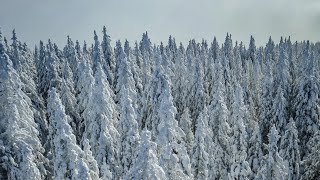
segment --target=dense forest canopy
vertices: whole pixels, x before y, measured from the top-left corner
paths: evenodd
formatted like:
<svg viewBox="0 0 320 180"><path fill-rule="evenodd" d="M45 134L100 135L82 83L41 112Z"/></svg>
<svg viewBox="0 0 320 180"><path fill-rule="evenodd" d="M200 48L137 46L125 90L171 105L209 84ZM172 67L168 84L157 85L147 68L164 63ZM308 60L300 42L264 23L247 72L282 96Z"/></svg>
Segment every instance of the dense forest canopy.
<svg viewBox="0 0 320 180"><path fill-rule="evenodd" d="M20 41L14 29L11 38L3 37L0 29L0 179L78 179L182 179L233 179L237 180L254 179L291 179L320 179L320 93L319 88L320 43L307 41L299 42L291 42L290 37L281 39L277 43L270 37L265 46L257 47L253 36L247 48L242 42L234 42L228 33L223 44L215 40L197 42L191 39L187 45L178 44L171 35L166 43L152 44L147 32L143 33L141 41L132 43L116 41L114 48L111 44L111 39L105 26L100 33L93 31L94 44L75 42L68 36L64 47L59 47L49 40L31 48Z"/></svg>

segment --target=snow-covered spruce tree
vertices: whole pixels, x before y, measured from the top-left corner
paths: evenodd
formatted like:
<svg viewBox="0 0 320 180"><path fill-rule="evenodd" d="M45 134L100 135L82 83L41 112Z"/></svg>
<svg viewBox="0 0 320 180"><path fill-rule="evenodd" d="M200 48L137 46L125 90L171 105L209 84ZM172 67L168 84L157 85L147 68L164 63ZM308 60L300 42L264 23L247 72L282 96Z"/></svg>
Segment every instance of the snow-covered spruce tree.
<svg viewBox="0 0 320 180"><path fill-rule="evenodd" d="M147 86L148 81L149 82L152 72L153 64L152 60L153 56L152 45L147 32L145 33L143 33L142 39L139 44L139 49L141 53L142 57L143 64L142 65L142 84L144 88L144 91Z"/></svg>
<svg viewBox="0 0 320 180"><path fill-rule="evenodd" d="M74 44L70 37L68 35L67 40L67 45L64 47L63 52L64 56L68 63L72 71L72 74L76 75L77 71L79 65L78 52L77 53L79 47L75 46L74 45ZM76 76L75 76L73 80L74 81L76 82L77 78ZM77 45L79 46L78 42Z"/></svg>
<svg viewBox="0 0 320 180"><path fill-rule="evenodd" d="M280 151L279 153L283 158L286 168L288 176L288 180L296 180L300 179L300 150L299 143L298 132L296 128L295 123L291 117L286 127L286 129L284 134L281 138L280 145Z"/></svg>
<svg viewBox="0 0 320 180"><path fill-rule="evenodd" d="M185 52L184 48L182 44L181 43L177 53L175 60L176 62L175 70L174 71L175 75L173 78L173 87L172 93L177 111L177 118L180 124L180 118L185 110L187 103L186 104L187 98L187 91L186 87L189 83L189 81L187 77L188 72L187 68L185 64Z"/></svg>
<svg viewBox="0 0 320 180"><path fill-rule="evenodd" d="M282 37L279 46L280 51L279 58L277 64L275 68L275 72L273 85L273 95L275 98L273 104L272 116L271 123L274 123L281 134L285 131L285 127L289 119L288 116L288 87L289 76L287 64L287 57L284 43Z"/></svg>
<svg viewBox="0 0 320 180"><path fill-rule="evenodd" d="M179 125L180 128L184 131L185 135L184 140L188 153L189 157L191 157L193 151L194 141L194 134L192 130L192 120L190 116L189 108L185 108L185 109L182 114L180 118Z"/></svg>
<svg viewBox="0 0 320 180"><path fill-rule="evenodd" d="M260 122L259 124L262 138L262 142L267 144L268 138L267 136L269 132L270 126L270 122L273 118L272 114L273 110L273 101L274 99L272 93L273 81L273 77L271 72L271 68L272 62L270 58L272 56L268 54L266 58L270 57L269 58L263 65L263 70L262 87L260 106L261 111L259 116Z"/></svg>
<svg viewBox="0 0 320 180"><path fill-rule="evenodd" d="M39 139L39 133L37 129L37 125L34 120L34 115L30 107L31 102L27 95L21 90L22 86L19 76L13 67L13 64L6 52L5 47L2 41L2 35L0 29L0 97L1 95L0 102L1 105L0 110L0 138L0 161L1 165L0 170L0 179L16 179L21 180L27 177L30 179L40 179L44 178L47 172L44 166L47 160L43 157L44 150Z"/></svg>
<svg viewBox="0 0 320 180"><path fill-rule="evenodd" d="M254 122L252 134L248 142L248 151L247 160L250 166L252 172L250 178L252 180L256 173L257 174L259 168L263 157L262 146L263 146L259 124L256 122Z"/></svg>
<svg viewBox="0 0 320 180"><path fill-rule="evenodd" d="M279 154L278 150L278 146L277 144L280 137L276 128L274 124L270 129L270 131L268 135L269 140L268 149L268 154L265 156L257 173L255 179L259 180L261 179L266 180L273 179L282 180L286 180L287 178L287 172L285 164L282 158Z"/></svg>
<svg viewBox="0 0 320 180"><path fill-rule="evenodd" d="M319 129L320 109L319 102L319 78L315 61L314 54L311 52L309 40L304 48L304 55L303 60L304 64L304 68L300 77L299 78L295 88L297 93L296 95L294 104L295 108L295 116L296 114L295 121L297 126L299 137L301 144L301 149L305 149L308 142L315 134ZM303 159L306 154L305 151L301 151L301 158Z"/></svg>
<svg viewBox="0 0 320 180"><path fill-rule="evenodd" d="M70 118L71 122L67 122L70 124L77 139L77 143L81 140L80 133L78 128L80 127L81 118L78 111L77 110L77 101L75 95L76 93L74 87L73 74L68 62L69 61L65 61L64 64L63 69L63 73L62 75L63 77L61 85L61 90L60 94L62 103L65 107L66 113Z"/></svg>
<svg viewBox="0 0 320 180"><path fill-rule="evenodd" d="M15 31L13 31L13 35L12 40L13 40L12 47L10 51L11 57L16 63L16 71L20 78L21 82L21 90L30 98L31 102L29 105L34 115L34 120L38 125L37 130L38 128L41 141L44 142L46 137L48 125L45 115L45 110L44 106L43 101L38 94L37 89L37 72L35 64L35 59L38 56L33 56L31 52L25 44L21 48L21 44L18 40Z"/></svg>
<svg viewBox="0 0 320 180"><path fill-rule="evenodd" d="M120 107L121 105L120 114L119 124L120 138L120 160L122 173L124 176L126 172L132 167L134 160L132 157L135 157L136 153L136 149L138 145L140 139L138 125L137 120L136 122L137 117L134 108L132 107L133 105L130 94L130 88L127 89L124 84L120 92L121 96Z"/></svg>
<svg viewBox="0 0 320 180"><path fill-rule="evenodd" d="M213 43L212 41L211 46L208 51L207 62L207 64L205 68L204 81L204 87L206 95L206 105L208 105L211 103L212 97L213 80L214 76L214 65L218 55L219 47L217 43L216 38L214 38Z"/></svg>
<svg viewBox="0 0 320 180"><path fill-rule="evenodd" d="M160 104L161 99L160 98L161 93L166 89L165 85L166 81L169 81L168 77L167 77L161 64L160 63L162 58L159 49L156 49L154 53L155 57L155 65L151 81L148 84L146 89L145 89L143 106L141 124L142 122L141 127L145 129L145 127L151 131L152 135L154 139L158 133L159 116L158 111Z"/></svg>
<svg viewBox="0 0 320 180"><path fill-rule="evenodd" d="M162 58L160 63L163 67L165 72L170 79L172 81L174 74L173 76L173 71L172 71L174 67L174 66L173 62L168 58L170 58L169 55L170 57L170 52L167 51L164 46L162 42L161 41L159 48L160 53Z"/></svg>
<svg viewBox="0 0 320 180"><path fill-rule="evenodd" d="M244 99L246 105L248 105L248 109L249 113L251 119L258 119L260 107L259 109L260 99L259 95L261 94L260 90L260 77L261 69L260 71L261 66L260 63L261 63L258 55L261 54L261 50L256 50L255 40L251 35L250 40L250 41L247 57L248 58L245 62L246 68L244 78L243 89L245 94Z"/></svg>
<svg viewBox="0 0 320 180"><path fill-rule="evenodd" d="M132 72L131 71L131 65L127 58L127 57L122 48L120 42L118 43L117 54L117 65L115 79L114 81L115 85L115 90L116 96L115 100L118 104L121 98L121 94L120 92L122 87L126 87L129 91L129 94L132 101L132 106L136 112L137 106L137 94L135 89L135 83Z"/></svg>
<svg viewBox="0 0 320 180"><path fill-rule="evenodd" d="M54 46L49 39L47 46L45 47L42 42L41 44L40 42L40 62L38 71L40 74L38 85L38 92L45 101L47 98L47 94L50 87L55 87L59 90L60 89L61 81L61 61L57 55L58 55Z"/></svg>
<svg viewBox="0 0 320 180"><path fill-rule="evenodd" d="M94 43L91 56L92 64L92 68L93 74L95 74L97 69L97 65L100 64L107 78L108 82L110 86L113 84L113 75L110 69L110 68L104 58L104 55L102 51L101 53L101 47L95 30L94 33Z"/></svg>
<svg viewBox="0 0 320 180"><path fill-rule="evenodd" d="M224 98L224 85L222 79L223 79L222 68L221 64L218 61L215 66L215 83L213 91L213 98L211 103L208 109L209 113L209 127L212 128L212 133L213 143L210 143L209 146L210 151L208 151L210 160L209 165L209 179L227 179L228 175L230 158L230 132L231 130L229 124L228 116L229 112L226 105Z"/></svg>
<svg viewBox="0 0 320 180"><path fill-rule="evenodd" d="M166 180L167 178L165 172L159 164L156 151L157 147L157 144L151 141L151 132L147 130L143 130L141 134L141 141L137 149L137 156L133 156L135 157L133 166L131 167L126 176L124 179L133 179L146 180L150 179L159 180Z"/></svg>
<svg viewBox="0 0 320 180"><path fill-rule="evenodd" d="M185 135L181 128L178 125L178 123L175 118L176 113L176 109L173 104L173 99L171 93L171 84L166 76L165 77L162 82L163 88L160 94L159 98L160 102L159 109L157 109L159 118L159 123L157 127L158 132L156 136L156 141L158 145L158 150L159 154L160 166L165 170L166 174L169 179L188 179L192 178L190 159L189 159L185 145L182 140Z"/></svg>
<svg viewBox="0 0 320 180"><path fill-rule="evenodd" d="M113 50L111 46L111 41L110 37L107 33L106 27L104 25L103 30L103 39L101 43L101 47L104 59L107 64L106 63L107 68L110 73L110 77L112 80L115 74L115 68L116 64ZM111 83L110 85L112 85Z"/></svg>
<svg viewBox="0 0 320 180"><path fill-rule="evenodd" d="M76 143L76 139L74 135L71 127L68 123L70 117L65 114L65 110L57 93L55 88L51 88L48 94L48 105L49 123L49 136L51 141L51 145L53 156L54 179L98 179L98 172L94 172L98 169L97 168L89 169L87 160L84 153L81 149Z"/></svg>
<svg viewBox="0 0 320 180"><path fill-rule="evenodd" d="M246 125L243 120L247 117L246 112L247 114L246 105L244 107L242 90L241 85L237 83L235 88L233 104L232 105L232 113L230 119L232 132L232 136L230 139L231 148L230 161L230 166L229 179L237 179L242 180L249 179L251 172L250 165L247 160L247 134Z"/></svg>
<svg viewBox="0 0 320 180"><path fill-rule="evenodd" d="M92 71L89 63L84 59L80 62L78 69L78 75L79 79L76 85L76 90L77 110L81 119L80 120L80 127L78 127L79 131L79 136L81 139L85 128L84 117L84 112L88 104L89 100L89 96L92 90L94 81L94 77L92 75Z"/></svg>
<svg viewBox="0 0 320 180"><path fill-rule="evenodd" d="M196 126L194 148L192 156L192 166L194 177L195 179L199 179L204 180L208 179L208 170L209 156L207 152L208 149L207 146L208 143L207 140L212 138L208 137L210 136L208 126L208 121L207 108L205 107L201 113L199 115L196 122Z"/></svg>
<svg viewBox="0 0 320 180"><path fill-rule="evenodd" d="M113 100L113 93L110 87L106 76L100 64L101 63L97 63L96 72L94 78L94 84L90 90L89 98L84 110L83 114L84 122L84 132L82 137L82 141L88 139L94 156L100 168L100 175L106 174L105 170L108 170L102 167L105 162L109 167L113 178L119 178L119 153L118 149L119 145L119 134L116 128L117 125L115 121L115 104Z"/></svg>
<svg viewBox="0 0 320 180"><path fill-rule="evenodd" d="M197 118L203 108L204 107L206 98L205 97L204 87L203 84L204 84L203 79L204 76L202 68L200 62L201 61L197 59L195 63L195 66L193 72L193 80L192 82L190 94L188 96L188 105L190 112L191 117L193 125L192 127L196 127L194 125ZM194 132L195 132L194 128L193 131Z"/></svg>

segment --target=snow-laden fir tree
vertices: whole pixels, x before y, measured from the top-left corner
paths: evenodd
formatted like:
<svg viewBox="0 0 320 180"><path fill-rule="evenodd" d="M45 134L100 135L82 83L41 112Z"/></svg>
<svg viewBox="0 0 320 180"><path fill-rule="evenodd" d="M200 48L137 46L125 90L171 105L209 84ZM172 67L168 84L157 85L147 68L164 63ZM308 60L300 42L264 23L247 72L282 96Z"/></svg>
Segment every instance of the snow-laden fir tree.
<svg viewBox="0 0 320 180"><path fill-rule="evenodd" d="M208 179L208 170L209 156L207 152L207 150L208 150L206 141L211 138L209 137L208 120L207 109L208 108L204 107L203 111L200 113L197 119L196 124L195 140L194 144L194 148L192 156L192 166L194 177L195 179L199 179L204 180Z"/></svg>
<svg viewBox="0 0 320 180"><path fill-rule="evenodd" d="M110 87L106 76L99 62L97 66L96 72L94 78L94 84L89 92L89 97L88 102L83 113L84 121L84 130L82 140L88 139L94 156L100 168L100 175L105 174L107 169L102 169L103 164L106 163L109 167L113 178L119 178L119 150L118 152L119 144L119 132L115 127L117 126L115 120L115 104L113 101L113 93Z"/></svg>
<svg viewBox="0 0 320 180"><path fill-rule="evenodd" d="M5 47L2 41L2 35L0 29L0 97L1 95L0 101L1 105L0 110L0 154L0 164L1 162L0 175L0 179L16 179L21 180L27 177L30 179L43 179L47 173L44 165L46 161L45 157L43 156L44 150L39 139L39 132L37 129L37 125L34 120L34 115L31 109L30 110L31 101L25 93L21 90L22 86L19 76L13 67L13 63L6 53Z"/></svg>
<svg viewBox="0 0 320 180"><path fill-rule="evenodd" d="M165 172L159 164L157 156L157 145L156 143L151 141L151 132L147 130L143 130L141 134L141 141L137 149L137 155L134 159L134 163L133 165L128 172L125 178L124 179L128 179L146 180L150 179L159 180L164 180L168 179L166 176Z"/></svg>
<svg viewBox="0 0 320 180"><path fill-rule="evenodd" d="M121 107L120 111L119 128L118 128L121 134L120 135L120 160L122 173L124 176L126 172L132 167L134 160L133 158L136 154L137 147L140 140L138 123L137 122L137 117L135 111L133 107L133 103L131 99L130 92L130 88L127 89L124 84L120 91L121 99L120 105Z"/></svg>
<svg viewBox="0 0 320 180"><path fill-rule="evenodd" d="M64 63L63 70L63 77L61 85L61 100L66 110L65 110L67 115L71 118L69 123L73 129L74 133L77 138L78 143L80 139L79 130L81 118L78 111L77 110L77 101L75 95L76 93L74 88L73 79L73 74L70 67L69 68L69 64L66 60Z"/></svg>
<svg viewBox="0 0 320 180"><path fill-rule="evenodd" d="M98 63L100 64L107 78L108 82L110 86L113 84L113 78L112 80L113 75L110 68L107 63L107 62L104 58L104 53L102 52L100 43L97 35L95 30L94 33L94 45L92 51L91 60L92 58L92 68L93 74L95 74L97 69Z"/></svg>
<svg viewBox="0 0 320 180"><path fill-rule="evenodd" d="M319 102L319 78L317 70L317 64L315 60L315 56L310 50L310 44L308 40L304 48L303 60L304 64L301 76L299 78L295 88L297 94L296 95L294 104L295 108L295 119L301 144L301 148L306 148L306 145L308 142L315 134L319 129L320 109ZM304 150L301 155L303 159L306 154Z"/></svg>
<svg viewBox="0 0 320 180"><path fill-rule="evenodd" d="M270 120L274 118L272 115L273 109L273 103L274 99L272 94L273 80L272 74L271 71L271 67L272 63L270 58L263 65L263 69L262 87L260 106L261 111L259 116L260 122L259 124L262 137L262 141L263 143L267 143L267 136L269 132L270 126Z"/></svg>
<svg viewBox="0 0 320 180"><path fill-rule="evenodd" d="M296 128L295 123L291 117L286 127L285 133L284 134L281 138L280 145L280 151L279 153L283 159L285 164L288 176L288 180L298 180L300 177L300 152L299 143L298 132Z"/></svg>
<svg viewBox="0 0 320 180"><path fill-rule="evenodd" d="M189 108L185 108L182 115L181 115L179 123L179 126L184 132L185 133L184 140L189 156L190 157L192 155L194 143L194 134L192 130L192 120L190 116Z"/></svg>
<svg viewBox="0 0 320 180"><path fill-rule="evenodd" d="M219 61L215 65L215 72L216 70L215 79L215 85L213 91L213 98L211 104L208 109L209 113L209 127L212 128L212 135L213 143L209 143L209 147L210 151L208 151L210 159L209 166L209 179L228 179L228 173L230 158L230 132L231 130L229 124L228 116L229 112L227 108L226 103L224 99L224 85L222 80L224 75L221 73L223 70Z"/></svg>
<svg viewBox="0 0 320 180"><path fill-rule="evenodd" d="M115 83L115 87L116 99L115 97L116 104L121 98L120 92L122 87L124 87L128 89L129 90L129 94L132 101L132 105L135 111L136 111L137 107L136 103L137 99L137 95L135 85L135 81L130 67L131 67L132 64L128 61L127 57L122 48L120 42L119 42L117 50L118 55L117 56L117 65L115 78L114 83Z"/></svg>
<svg viewBox="0 0 320 180"><path fill-rule="evenodd" d="M248 153L247 160L250 166L252 173L250 177L250 179L254 179L253 178L258 171L259 168L261 164L263 156L262 147L263 146L260 129L258 123L256 122L254 122L252 134L250 138L248 140Z"/></svg>
<svg viewBox="0 0 320 180"><path fill-rule="evenodd" d="M232 132L232 136L230 139L231 148L230 161L230 168L229 179L237 179L242 180L249 179L251 172L250 165L247 160L247 134L246 125L244 122L244 118L246 118L246 112L247 114L246 105L244 107L242 90L241 85L237 83L235 88L233 104L232 105L232 113L230 119Z"/></svg>
<svg viewBox="0 0 320 180"><path fill-rule="evenodd" d="M205 94L203 84L204 84L203 77L204 76L202 68L199 60L196 60L195 65L193 72L194 73L192 79L193 77L190 94L188 94L188 106L189 108L192 121L194 127L195 122L200 112L203 108L205 104L205 99L206 101ZM194 128L193 131L195 131Z"/></svg>
<svg viewBox="0 0 320 180"><path fill-rule="evenodd" d="M43 143L45 140L48 126L45 114L45 110L43 100L38 94L37 89L37 71L34 60L38 56L33 56L31 52L24 43L23 48L18 40L15 31L13 31L13 35L12 39L13 41L11 51L7 51L11 54L11 58L16 62L16 71L20 78L21 82L21 90L30 98L31 102L29 105L34 115L34 120L38 125L37 129L39 130L40 135L40 139Z"/></svg>
<svg viewBox="0 0 320 180"><path fill-rule="evenodd" d="M277 144L280 137L276 128L274 124L270 129L270 131L268 135L269 144L268 145L268 154L266 154L264 158L256 175L255 179L270 180L268 179L286 180L287 178L287 172L285 164L282 157L280 155L278 151L278 146Z"/></svg>
<svg viewBox="0 0 320 180"><path fill-rule="evenodd" d="M110 74L108 74L113 81L113 76L115 73L115 67L116 63L115 61L114 54L113 50L111 46L111 41L110 37L107 33L106 27L104 25L103 30L103 39L101 44L102 54L103 52L104 61L107 63L106 66L107 69ZM112 84L113 83L109 84L112 85Z"/></svg>
<svg viewBox="0 0 320 180"><path fill-rule="evenodd" d="M140 125L144 128L148 128L151 132L153 136L153 139L158 134L158 130L157 128L160 120L159 119L159 114L158 110L160 106L161 97L161 93L165 91L167 81L170 81L164 72L164 69L160 63L161 63L162 59L159 49L156 49L154 53L155 57L155 69L153 72L152 78L150 82L146 85L147 87L144 94L143 101L143 107L141 121L142 125Z"/></svg>
<svg viewBox="0 0 320 180"><path fill-rule="evenodd" d="M181 128L178 125L178 123L175 118L176 113L176 109L173 104L173 99L171 93L171 84L169 80L165 75L160 75L163 77L162 82L163 89L160 93L160 97L159 98L160 102L159 109L157 109L159 118L159 123L157 127L156 143L158 144L159 160L160 165L164 170L166 172L166 176L170 179L189 179L193 177L191 170L190 160L187 154L187 150L183 141L182 140L185 135ZM161 70L159 74L163 73Z"/></svg>
<svg viewBox="0 0 320 180"><path fill-rule="evenodd" d="M55 88L51 88L49 92L48 102L49 126L49 136L51 141L51 145L53 156L53 162L54 174L53 178L58 180L63 179L87 179L85 180L93 179L97 179L98 175L97 168L89 169L87 160L84 153L81 149L76 143L76 138L73 132L71 127L68 123L70 117L65 114L65 110L62 104L59 96Z"/></svg>
<svg viewBox="0 0 320 180"><path fill-rule="evenodd" d="M185 86L187 83L188 85L188 77L187 79L185 75L189 73L188 72L185 62L184 48L182 44L181 43L176 55L177 56L175 60L177 65L175 67L175 75L172 82L173 83L173 87L172 93L177 111L177 117L180 122L180 118L185 110L187 103L186 104L187 98L187 92L188 92Z"/></svg>

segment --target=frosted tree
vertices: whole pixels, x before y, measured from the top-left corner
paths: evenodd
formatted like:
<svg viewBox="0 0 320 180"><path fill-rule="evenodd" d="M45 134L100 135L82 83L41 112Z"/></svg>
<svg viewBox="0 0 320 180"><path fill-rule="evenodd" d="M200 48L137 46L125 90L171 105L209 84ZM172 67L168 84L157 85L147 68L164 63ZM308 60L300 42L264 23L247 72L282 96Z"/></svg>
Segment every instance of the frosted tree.
<svg viewBox="0 0 320 180"><path fill-rule="evenodd" d="M0 161L1 165L0 170L0 179L16 179L21 180L27 177L30 179L43 179L47 173L45 166L47 160L43 157L44 150L39 139L39 132L37 129L37 125L34 120L34 115L30 107L31 101L25 93L21 90L22 84L17 73L13 67L13 64L6 52L5 47L2 41L2 35L0 29L0 98L1 105L0 110L0 137L1 135L0 144Z"/></svg>
<svg viewBox="0 0 320 180"><path fill-rule="evenodd" d="M256 121L253 126L254 129L253 129L251 137L249 138L248 145L248 153L247 160L250 166L252 173L250 177L251 180L253 178L255 174L257 174L259 167L260 167L263 156L262 147L263 145L259 125Z"/></svg>
<svg viewBox="0 0 320 180"><path fill-rule="evenodd" d="M147 83L150 79L151 74L153 65L152 62L153 53L151 45L152 45L147 32L145 33L143 33L142 40L141 40L139 45L139 49L141 53L143 62L142 69L142 83L143 87L146 87Z"/></svg>
<svg viewBox="0 0 320 180"><path fill-rule="evenodd" d="M118 152L119 140L119 134L116 128L115 115L115 105L113 99L113 94L111 89L108 83L107 78L100 64L98 62L97 66L96 73L94 77L94 84L89 95L88 102L83 113L84 121L84 132L82 137L82 141L88 138L89 143L92 148L92 152L100 168L100 175L107 173L103 171L102 166L105 163L110 166L110 170L112 174L113 178L119 177L119 156Z"/></svg>
<svg viewBox="0 0 320 180"><path fill-rule="evenodd" d="M155 57L155 69L153 73L152 78L148 85L147 86L146 92L143 98L144 98L142 114L141 121L142 125L140 125L144 128L145 127L149 129L154 137L158 134L158 130L157 128L160 120L159 119L159 114L158 110L160 106L161 96L160 98L161 93L165 90L167 81L169 81L168 77L167 77L161 64L160 63L162 58L158 48L154 53Z"/></svg>
<svg viewBox="0 0 320 180"><path fill-rule="evenodd" d="M268 135L269 140L268 149L268 153L264 158L264 159L255 178L256 179L266 179L264 180L275 179L283 180L287 179L287 173L286 169L285 164L281 156L279 155L278 150L278 146L277 144L280 137L277 130L276 131L275 125L273 125L270 130L269 134Z"/></svg>
<svg viewBox="0 0 320 180"><path fill-rule="evenodd" d="M146 130L143 130L141 134L141 141L137 149L137 155L135 158L133 166L131 167L126 176L125 179L138 179L145 180L149 179L160 180L166 180L167 178L165 173L161 166L159 166L159 164L156 151L157 147L157 144L151 141L151 135L150 131Z"/></svg>
<svg viewBox="0 0 320 180"><path fill-rule="evenodd" d="M236 85L234 98L232 106L232 113L230 118L232 129L232 136L230 139L231 146L230 163L230 169L229 178L234 179L249 179L251 172L250 165L247 160L247 133L244 121L246 117L247 109L246 111L246 106L244 106L242 94L242 90L241 86L237 83Z"/></svg>
<svg viewBox="0 0 320 180"><path fill-rule="evenodd" d="M77 110L77 101L75 95L76 94L73 81L73 74L68 62L69 61L65 61L64 63L63 70L63 77L61 85L61 94L60 92L61 98L62 104L63 104L66 110L66 114L71 118L69 123L73 129L73 131L76 136L78 143L80 139L80 133L78 127L80 127L81 118Z"/></svg>
<svg viewBox="0 0 320 180"><path fill-rule="evenodd" d="M230 152L229 153L230 145L230 131L231 131L228 120L228 116L229 112L226 105L224 98L224 94L223 92L224 88L221 65L218 61L215 66L216 70L215 79L215 85L213 91L213 98L211 103L208 109L209 111L209 125L212 129L212 137L214 143L210 143L211 146L209 147L210 151L208 151L210 159L209 166L209 179L228 179L228 172L230 157L229 158Z"/></svg>
<svg viewBox="0 0 320 180"><path fill-rule="evenodd" d="M232 91L233 93L232 81L231 64L233 64L233 53L232 49L233 47L232 43L231 34L229 36L228 32L227 35L225 39L224 45L222 49L223 49L222 54L220 57L220 62L222 66L223 72L223 81L225 88L225 101L228 108L230 108L232 103Z"/></svg>
<svg viewBox="0 0 320 180"><path fill-rule="evenodd" d="M181 115L179 123L179 127L184 131L185 135L184 140L186 144L186 147L189 155L190 157L193 151L194 139L194 134L192 130L192 120L190 116L190 113L188 108L185 108L182 115Z"/></svg>
<svg viewBox="0 0 320 180"><path fill-rule="evenodd" d="M77 81L76 88L77 112L78 110L80 118L80 127L78 127L80 135L81 138L83 133L85 127L83 126L85 125L83 121L84 121L84 112L87 106L88 105L90 92L92 91L94 81L94 77L92 75L92 71L89 63L84 60L79 64L78 73L79 80Z"/></svg>
<svg viewBox="0 0 320 180"><path fill-rule="evenodd" d="M62 79L61 74L61 70L60 70L62 66L61 63L61 59L59 59L57 52L50 40L49 40L47 45L45 48L44 45L40 43L40 63L39 70L40 76L38 86L38 91L41 96L45 99L47 98L47 94L50 87L55 87L59 89L60 89Z"/></svg>
<svg viewBox="0 0 320 180"><path fill-rule="evenodd" d="M198 59L195 63L194 73L193 78L192 84L191 91L189 95L188 104L190 111L191 119L193 120L193 124L195 122L201 110L205 104L205 94L203 84L204 84L203 79L204 74L199 61Z"/></svg>
<svg viewBox="0 0 320 180"><path fill-rule="evenodd" d="M45 112L43 100L38 94L37 89L37 72L35 64L35 60L36 56L33 56L32 52L28 48L26 44L21 46L14 29L12 40L12 47L10 51L11 57L16 65L15 69L20 78L21 84L21 90L30 98L31 102L29 105L34 115L34 120L38 125L37 129L39 130L40 136L41 141L44 142L46 137L48 124L45 116Z"/></svg>
<svg viewBox="0 0 320 180"><path fill-rule="evenodd" d="M115 86L116 100L116 104L119 100L120 102L121 97L120 92L122 87L124 87L128 89L129 90L129 94L132 101L132 105L135 111L136 111L137 107L137 94L135 90L135 82L130 66L131 68L131 65L127 58L127 57L123 50L121 46L121 44L120 43L117 51L118 51L116 74L116 79L114 80Z"/></svg>
<svg viewBox="0 0 320 180"><path fill-rule="evenodd" d="M276 66L276 69L274 79L274 84L273 82L274 88L273 93L275 97L273 104L273 108L272 112L273 114L272 123L275 123L277 128L280 132L280 133L284 132L285 127L289 118L288 117L288 88L289 74L287 68L287 58L283 40L282 41L282 37L279 45L280 51L278 62Z"/></svg>
<svg viewBox="0 0 320 180"><path fill-rule="evenodd" d="M272 115L273 113L273 100L274 100L272 91L273 83L273 79L271 71L271 59L270 59L264 64L263 65L263 74L262 85L261 102L260 107L261 110L259 118L261 122L260 125L260 129L263 143L267 143L267 136L269 132L270 126L270 120L274 118Z"/></svg>
<svg viewBox="0 0 320 180"><path fill-rule="evenodd" d="M76 74L77 73L77 69L79 64L79 60L77 55L77 51L78 51L74 45L74 44L70 37L68 35L67 40L67 44L64 48L63 53L64 51L64 55L72 71L72 74ZM75 79L72 80L76 80L76 77L76 76L72 78L75 78Z"/></svg>
<svg viewBox="0 0 320 180"><path fill-rule="evenodd" d="M74 135L71 127L68 123L70 117L65 114L65 110L57 93L55 88L51 88L49 92L48 103L48 111L50 124L49 125L49 136L51 141L51 145L53 152L54 179L94 179L98 178L98 173L90 170L87 163L84 152L81 149L76 143L76 138Z"/></svg>
<svg viewBox="0 0 320 180"><path fill-rule="evenodd" d="M132 167L133 163L133 158L131 158L135 156L136 149L138 145L140 138L138 128L138 124L136 120L137 118L134 108L132 106L133 103L131 99L129 89L128 90L125 86L120 90L121 95L121 99L120 106L121 106L119 123L119 128L118 128L121 133L120 138L121 146L120 144L121 167L123 174L129 170Z"/></svg>
<svg viewBox="0 0 320 180"><path fill-rule="evenodd" d="M280 153L279 153L283 159L286 166L288 177L288 179L293 180L301 179L300 178L300 148L299 143L298 132L296 128L295 123L291 117L286 127L285 133L284 134L281 138L280 145Z"/></svg>
<svg viewBox="0 0 320 180"><path fill-rule="evenodd" d="M193 155L192 156L192 167L195 180L196 179L208 179L208 170L209 156L207 152L207 146L209 137L208 120L206 106L205 108L200 114L197 119L196 124L195 138Z"/></svg>
<svg viewBox="0 0 320 180"><path fill-rule="evenodd" d="M92 58L92 70L94 75L96 72L98 63L100 64L108 80L109 85L111 86L113 83L113 75L106 61L105 61L103 52L101 52L101 48L100 43L97 35L95 30L94 33L94 45L92 51L91 60Z"/></svg>
<svg viewBox="0 0 320 180"><path fill-rule="evenodd" d="M303 72L298 81L295 88L297 93L296 95L294 104L295 108L295 113L296 115L295 120L297 127L302 149L305 148L307 143L314 135L319 129L319 118L320 114L319 105L319 78L317 72L314 54L310 52L310 46L308 41L304 50L304 55L303 60L305 64ZM303 158L305 154L303 150L301 153L301 158Z"/></svg>
<svg viewBox="0 0 320 180"><path fill-rule="evenodd" d="M110 75L115 73L115 66L116 64L113 50L111 46L111 41L110 37L107 33L106 27L104 25L103 30L103 39L101 45L103 56L107 66L106 66L109 72L110 70L111 74ZM113 76L110 77L113 78Z"/></svg>
<svg viewBox="0 0 320 180"><path fill-rule="evenodd" d="M188 157L186 148L182 141L182 137L186 135L178 125L178 123L175 119L176 109L173 104L173 100L171 95L170 88L171 85L167 78L163 82L164 88L160 95L160 105L158 111L159 119L159 123L157 127L158 133L156 137L156 141L158 145L158 148L160 164L166 173L167 177L170 179L187 179L192 178L191 167L190 161Z"/></svg>
<svg viewBox="0 0 320 180"><path fill-rule="evenodd" d="M187 66L186 68L185 62L185 58L184 51L185 51L182 44L180 44L179 51L178 49L176 57L177 56L175 60L177 65L175 67L175 75L173 78L173 88L172 95L173 95L178 114L177 115L179 121L180 117L185 109L187 104L187 92L186 85L189 84L188 81L190 79L186 78L186 76L188 73Z"/></svg>

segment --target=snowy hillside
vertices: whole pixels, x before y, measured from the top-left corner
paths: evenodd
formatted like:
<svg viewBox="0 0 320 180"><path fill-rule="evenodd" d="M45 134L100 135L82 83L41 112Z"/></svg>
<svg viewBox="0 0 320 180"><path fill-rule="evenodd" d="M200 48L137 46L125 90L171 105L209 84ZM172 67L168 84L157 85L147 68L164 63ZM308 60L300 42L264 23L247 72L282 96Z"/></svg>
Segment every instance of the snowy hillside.
<svg viewBox="0 0 320 180"><path fill-rule="evenodd" d="M95 32L93 45L74 41L68 36L65 47L59 47L49 40L31 48L19 41L14 30L11 38L0 36L0 179L25 180L53 179L60 180L67 179L94 180L98 179L149 180L225 179L236 180L254 179L259 180L279 180L320 179L320 44L307 41L291 43L290 38L281 38L278 43L270 38L264 47L257 47L252 36L248 48L241 42L234 42L228 33L223 43L214 40L198 42L191 40L186 46L179 44L170 36L168 42L154 45L150 40L147 33L143 34L141 41L133 43L117 41L114 48L104 26L102 34Z"/></svg>

